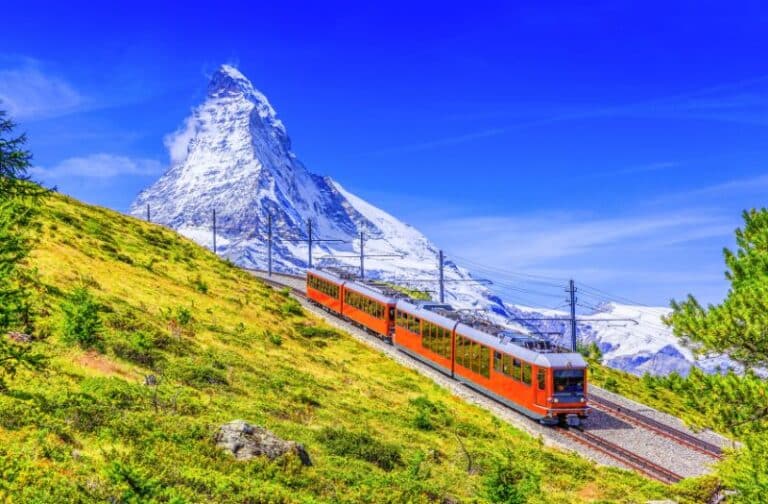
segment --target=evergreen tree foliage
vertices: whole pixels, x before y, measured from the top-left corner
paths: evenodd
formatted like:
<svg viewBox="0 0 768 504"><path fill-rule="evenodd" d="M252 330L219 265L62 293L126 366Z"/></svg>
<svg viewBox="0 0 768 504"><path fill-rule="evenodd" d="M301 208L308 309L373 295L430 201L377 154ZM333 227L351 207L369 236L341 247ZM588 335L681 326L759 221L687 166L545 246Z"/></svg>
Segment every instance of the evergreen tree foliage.
<svg viewBox="0 0 768 504"><path fill-rule="evenodd" d="M44 190L30 182L29 170L32 157L31 153L24 148L27 140L25 133L14 137L13 131L17 124L8 118L6 111L0 110L0 202L19 197L41 195Z"/></svg>
<svg viewBox="0 0 768 504"><path fill-rule="evenodd" d="M731 285L723 303L703 307L691 294L684 302L672 302L673 311L666 321L678 336L694 344L700 353L725 353L745 367L745 372L708 375L695 369L685 378L674 374L664 378L644 378L645 385L652 388L660 385L675 391L688 407L702 414L706 425L698 425L727 433L739 440L742 446L719 465L718 473L725 488L735 491L728 502L744 503L765 502L768 492L768 382L758 373L768 367L768 209L757 209L743 212L744 226L736 231L737 248L734 252L725 248L726 276Z"/></svg>
<svg viewBox="0 0 768 504"><path fill-rule="evenodd" d="M99 305L95 299L85 287L77 287L63 302L61 307L64 314L63 325L63 334L65 342L78 344L84 348L90 348L98 346L100 342L99 333L103 330L99 315Z"/></svg>
<svg viewBox="0 0 768 504"><path fill-rule="evenodd" d="M18 367L39 368L42 362L41 356L31 353L29 345L20 345L8 340L6 336L7 331L12 330L30 331L29 308L28 297L22 284L20 264L29 252L29 244L25 234L33 214L32 202L44 194L44 190L29 181L28 171L31 165L31 154L23 148L26 141L25 135L13 136L14 123L7 118L5 112L0 110L0 390L7 387L2 377L14 376Z"/></svg>
<svg viewBox="0 0 768 504"><path fill-rule="evenodd" d="M724 250L727 269L726 276L731 283L731 287L725 300L720 305L710 305L705 309L691 294L685 302L672 302L673 312L666 321L673 326L675 334L700 346L702 352L726 353L747 367L768 366L768 209L754 210L743 212L744 227L736 231L737 251Z"/></svg>

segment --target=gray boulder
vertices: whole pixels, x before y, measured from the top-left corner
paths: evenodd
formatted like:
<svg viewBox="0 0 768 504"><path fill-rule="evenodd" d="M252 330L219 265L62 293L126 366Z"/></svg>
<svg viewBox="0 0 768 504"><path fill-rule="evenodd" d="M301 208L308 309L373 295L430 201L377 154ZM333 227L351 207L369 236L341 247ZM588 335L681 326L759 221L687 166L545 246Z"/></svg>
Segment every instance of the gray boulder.
<svg viewBox="0 0 768 504"><path fill-rule="evenodd" d="M304 446L296 442L282 440L270 431L262 427L252 425L242 420L236 420L222 425L214 438L217 446L228 451L234 455L237 460L249 460L258 456L266 456L271 460L288 453L296 454L304 466L311 466L312 462Z"/></svg>

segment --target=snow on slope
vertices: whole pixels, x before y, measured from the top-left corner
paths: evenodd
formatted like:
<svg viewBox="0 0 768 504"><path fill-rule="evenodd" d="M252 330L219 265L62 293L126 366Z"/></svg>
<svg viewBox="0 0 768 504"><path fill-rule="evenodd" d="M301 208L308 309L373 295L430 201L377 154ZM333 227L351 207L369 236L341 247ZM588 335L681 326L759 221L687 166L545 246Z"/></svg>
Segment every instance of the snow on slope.
<svg viewBox="0 0 768 504"><path fill-rule="evenodd" d="M344 243L319 242L313 246L314 265L342 266L352 272L359 272L360 231L366 235L365 255L398 255L394 258L370 257L366 259L366 278L384 279L437 292L437 247L417 230L347 191L334 180L310 173L293 153L287 130L269 101L235 68L225 64L211 77L205 101L193 110L180 130L166 138L172 164L162 177L138 196L129 213L141 218L150 204L153 221L169 226L206 247L212 247L212 210L217 212L217 253L243 266L262 269L267 268L267 218L271 214L274 232L273 265L276 271L299 272L308 264L307 234L307 220L312 220L314 238L337 239ZM674 370L686 372L693 360L690 351L681 346L659 319L666 309L611 305L591 318L635 318L639 325L618 326L605 323L584 323L579 326L580 340L599 344L610 365L633 372L665 373ZM523 321L536 316L559 317L561 313L506 304L487 288L471 281L471 273L448 260L445 265L446 301L464 309L483 309L492 320L529 332L567 334L567 321Z"/></svg>

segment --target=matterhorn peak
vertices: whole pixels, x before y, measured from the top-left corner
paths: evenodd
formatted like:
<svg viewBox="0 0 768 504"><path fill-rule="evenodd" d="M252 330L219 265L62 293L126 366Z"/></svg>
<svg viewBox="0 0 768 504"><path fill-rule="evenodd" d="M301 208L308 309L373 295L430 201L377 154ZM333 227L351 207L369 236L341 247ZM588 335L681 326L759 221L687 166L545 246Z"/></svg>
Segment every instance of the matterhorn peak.
<svg viewBox="0 0 768 504"><path fill-rule="evenodd" d="M211 96L220 96L238 94L248 95L252 94L255 90L251 82L236 68L227 64L223 64L211 77L208 88L208 94Z"/></svg>

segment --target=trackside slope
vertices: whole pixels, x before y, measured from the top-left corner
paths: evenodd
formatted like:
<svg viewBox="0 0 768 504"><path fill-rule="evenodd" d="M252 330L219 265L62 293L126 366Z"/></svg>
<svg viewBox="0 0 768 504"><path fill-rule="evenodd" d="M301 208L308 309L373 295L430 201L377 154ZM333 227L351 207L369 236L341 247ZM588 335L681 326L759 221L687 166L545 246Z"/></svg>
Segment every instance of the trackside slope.
<svg viewBox="0 0 768 504"><path fill-rule="evenodd" d="M288 297L168 229L55 195L43 203L32 234L36 243L28 262L27 287L32 295L35 330L31 347L48 359L45 371L20 370L0 397L0 497L13 502L442 502L583 502L612 501L635 502L671 497L681 502L697 502L701 480L666 487L628 472L598 467L573 455L555 451L477 407L468 405L427 379L324 324ZM219 425L241 418L305 445L314 465L304 468L296 457L239 462L216 448L212 440ZM77 287L85 287L98 302L101 327L95 347L86 349L62 341L62 302Z"/></svg>

